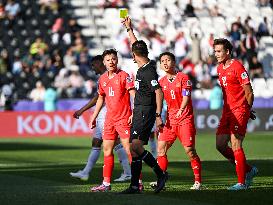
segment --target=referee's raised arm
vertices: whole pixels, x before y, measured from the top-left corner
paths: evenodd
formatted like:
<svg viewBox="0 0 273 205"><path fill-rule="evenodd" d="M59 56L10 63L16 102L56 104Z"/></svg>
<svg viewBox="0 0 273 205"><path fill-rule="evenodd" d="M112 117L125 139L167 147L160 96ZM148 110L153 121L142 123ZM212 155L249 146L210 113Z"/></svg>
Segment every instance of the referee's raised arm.
<svg viewBox="0 0 273 205"><path fill-rule="evenodd" d="M130 44L132 45L136 40L137 42L137 39L133 31L133 30L130 17L128 15L122 22L126 29L129 35Z"/></svg>

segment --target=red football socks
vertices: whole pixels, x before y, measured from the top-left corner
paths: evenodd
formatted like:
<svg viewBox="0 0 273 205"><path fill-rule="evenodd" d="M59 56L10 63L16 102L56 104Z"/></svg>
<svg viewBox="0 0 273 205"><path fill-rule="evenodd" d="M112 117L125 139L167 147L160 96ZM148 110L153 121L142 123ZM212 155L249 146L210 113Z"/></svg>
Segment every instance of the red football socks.
<svg viewBox="0 0 273 205"><path fill-rule="evenodd" d="M158 156L157 159L158 164L161 169L165 172L166 171L168 166L168 162L167 155L163 155L165 156Z"/></svg>
<svg viewBox="0 0 273 205"><path fill-rule="evenodd" d="M113 174L114 162L114 155L110 155L108 156L104 156L104 160L103 173L103 179L104 177L103 181L109 183L111 182L112 172Z"/></svg>
<svg viewBox="0 0 273 205"><path fill-rule="evenodd" d="M239 149L234 151L235 160L237 176L238 178L238 183L240 183L245 184L246 170L246 160L244 152L242 148Z"/></svg>
<svg viewBox="0 0 273 205"><path fill-rule="evenodd" d="M201 166L201 162L199 156L197 156L191 160L191 166L194 174L195 180L196 181L201 183L201 171L202 167Z"/></svg>
<svg viewBox="0 0 273 205"><path fill-rule="evenodd" d="M224 157L228 159L231 163L235 165L235 160L234 153L232 149L233 148L227 147L226 149L222 154ZM252 167L246 163L246 170L244 171L248 172L251 171Z"/></svg>

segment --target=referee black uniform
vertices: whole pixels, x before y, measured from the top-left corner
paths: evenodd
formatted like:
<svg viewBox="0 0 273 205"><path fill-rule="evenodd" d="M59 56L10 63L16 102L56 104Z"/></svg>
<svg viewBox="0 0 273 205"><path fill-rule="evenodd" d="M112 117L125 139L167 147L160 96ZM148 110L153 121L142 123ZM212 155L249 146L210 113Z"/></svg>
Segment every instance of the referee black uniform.
<svg viewBox="0 0 273 205"><path fill-rule="evenodd" d="M134 103L133 117L131 131L130 142L134 139L138 139L144 142L145 146L148 142L150 134L155 122L156 116L156 96L154 91L161 87L158 82L158 75L156 71L156 65L155 61L150 61L138 69L135 82L135 87L136 91Z"/></svg>

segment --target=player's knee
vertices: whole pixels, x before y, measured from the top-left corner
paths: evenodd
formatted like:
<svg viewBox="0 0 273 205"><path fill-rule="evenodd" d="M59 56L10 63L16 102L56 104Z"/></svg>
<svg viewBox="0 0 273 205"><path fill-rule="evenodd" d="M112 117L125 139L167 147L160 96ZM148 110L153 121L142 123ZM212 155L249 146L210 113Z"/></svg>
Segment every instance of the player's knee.
<svg viewBox="0 0 273 205"><path fill-rule="evenodd" d="M186 150L186 153L190 159L192 159L196 157L197 155L196 150L193 148L189 148L191 149Z"/></svg>

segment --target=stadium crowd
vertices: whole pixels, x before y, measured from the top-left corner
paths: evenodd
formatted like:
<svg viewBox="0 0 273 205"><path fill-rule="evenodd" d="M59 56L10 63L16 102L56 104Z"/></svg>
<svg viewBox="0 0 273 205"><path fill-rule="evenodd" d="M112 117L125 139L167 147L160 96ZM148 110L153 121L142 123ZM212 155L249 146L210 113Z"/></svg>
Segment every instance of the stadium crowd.
<svg viewBox="0 0 273 205"><path fill-rule="evenodd" d="M92 57L88 52L92 47L91 40L84 37L81 33L82 27L77 24L77 20L73 15L73 8L68 1L50 0L40 0L33 3L26 0L21 1L13 0L0 0L0 87L1 97L0 106L4 106L5 100L14 101L25 99L29 99L34 101L43 100L46 89L54 87L57 93L58 98L90 98L96 91L96 73L90 69L90 61ZM160 25L151 25L144 16L135 27L136 33L143 37L149 45L151 58L157 59L161 53L167 50L173 52L177 59L178 68L189 75L193 83L193 89L212 89L214 85L214 80L217 75L216 68L216 63L213 57L213 40L216 34L212 31L204 34L201 29L195 26L190 27L187 34L183 29L188 25L184 24L188 18L205 16L212 17L225 17L217 6L208 7L205 0L203 5L196 9L190 0L184 9L177 0L173 5L175 12L170 13L167 8L162 10L162 15L158 17ZM247 16L244 20L239 17L225 29L225 37L233 43L234 49L234 56L240 59L248 69L251 78L265 78L272 77L272 72L264 72L263 64L258 59L260 39L264 36L273 36L273 28L272 17L264 17L261 23L257 26L251 17ZM120 31L115 38L115 47L123 58L130 58L130 47L126 32ZM103 9L112 8L128 7L130 12L130 1L122 0L107 0L99 2ZM154 0L143 0L138 2L140 8L154 8L159 1ZM256 7L267 7L273 9L273 0L259 0ZM172 37L163 35L173 22L176 35Z"/></svg>

